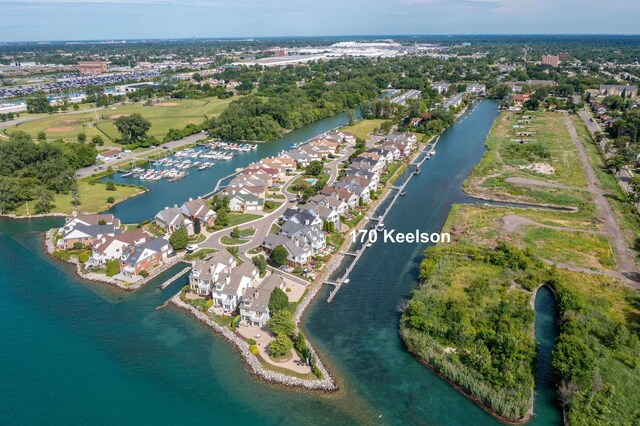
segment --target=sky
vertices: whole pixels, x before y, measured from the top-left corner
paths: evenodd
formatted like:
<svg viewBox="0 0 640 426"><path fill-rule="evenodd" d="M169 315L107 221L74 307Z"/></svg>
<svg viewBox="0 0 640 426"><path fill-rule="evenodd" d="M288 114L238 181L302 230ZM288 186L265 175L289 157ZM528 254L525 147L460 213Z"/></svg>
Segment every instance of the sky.
<svg viewBox="0 0 640 426"><path fill-rule="evenodd" d="M640 34L640 0L0 0L0 41L83 40L97 40L151 38L305 36L323 35L448 34Z"/></svg>

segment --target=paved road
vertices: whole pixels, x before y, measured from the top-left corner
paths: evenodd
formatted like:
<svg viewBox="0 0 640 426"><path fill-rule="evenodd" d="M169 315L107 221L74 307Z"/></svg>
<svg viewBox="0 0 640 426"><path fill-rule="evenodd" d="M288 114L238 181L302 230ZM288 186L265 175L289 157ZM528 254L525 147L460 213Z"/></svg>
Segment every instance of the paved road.
<svg viewBox="0 0 640 426"><path fill-rule="evenodd" d="M165 143L160 145L156 148L139 152L123 153L121 158L117 160L113 160L104 164L99 165L105 169L109 166L114 166L118 165L124 167L128 165L131 161L144 159L153 154L170 149L177 149L185 145L194 143L198 140L207 136L201 132L175 141ZM98 168L98 166L94 165L79 169L75 172L78 177L86 177L103 171Z"/></svg>
<svg viewBox="0 0 640 426"><path fill-rule="evenodd" d="M565 124L574 143L578 151L579 157L587 178L588 187L591 192L599 214L603 221L605 233L610 236L611 243L616 253L617 263L616 269L630 280L632 280L635 286L640 287L640 271L636 265L634 260L635 256L631 252L625 240L624 235L605 196L595 172L590 163L585 149L577 133L572 120L570 116L565 116Z"/></svg>

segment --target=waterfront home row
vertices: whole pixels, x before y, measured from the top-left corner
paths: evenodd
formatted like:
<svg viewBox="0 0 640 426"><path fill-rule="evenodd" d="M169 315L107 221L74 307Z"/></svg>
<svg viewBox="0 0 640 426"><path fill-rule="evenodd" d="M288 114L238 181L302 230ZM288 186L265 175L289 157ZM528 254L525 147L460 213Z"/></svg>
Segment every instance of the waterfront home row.
<svg viewBox="0 0 640 426"><path fill-rule="evenodd" d="M213 299L213 304L210 310L215 313L230 314L240 307L241 319L251 326L264 327L269 318L268 304L272 293L275 288L285 289L285 283L282 277L272 273L265 278L260 277L254 265L249 261L239 264L237 259L227 251L220 251L207 260L195 260L189 277L189 288L200 296Z"/></svg>
<svg viewBox="0 0 640 426"><path fill-rule="evenodd" d="M59 250L72 250L85 251L90 250L90 255L83 261L85 269L93 270L105 268L108 262L115 260L119 269L120 279L135 280L144 275L154 268L164 263L173 254L173 249L170 243L164 238L153 237L142 229L123 230L119 219L110 214L100 214L82 215L74 214L66 219L64 226L57 231L55 246Z"/></svg>
<svg viewBox="0 0 640 426"><path fill-rule="evenodd" d="M352 160L344 171L344 175L329 187L325 187L314 196L309 198L305 204L298 205L296 209L288 208L279 219L284 222L276 234L269 234L260 246L269 255L280 245L288 251L287 261L290 266L301 266L308 262L312 256L323 253L326 249L326 239L325 232L342 231L342 219L348 219L353 209L368 204L379 187L381 176L390 163L407 158L416 147L417 141L415 135L408 133L392 133L385 138L382 143L360 154Z"/></svg>
<svg viewBox="0 0 640 426"><path fill-rule="evenodd" d="M184 229L188 235L199 234L201 227L210 227L214 225L217 216L215 212L208 207L204 200L191 198L179 207L176 205L172 208L166 207L155 215L154 221L157 226L168 234L172 233L179 229Z"/></svg>

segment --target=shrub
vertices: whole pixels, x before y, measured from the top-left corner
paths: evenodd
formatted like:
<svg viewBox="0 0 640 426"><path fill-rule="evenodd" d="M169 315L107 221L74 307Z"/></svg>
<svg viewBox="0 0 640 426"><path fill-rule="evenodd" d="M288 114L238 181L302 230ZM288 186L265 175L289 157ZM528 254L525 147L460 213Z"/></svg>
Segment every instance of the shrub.
<svg viewBox="0 0 640 426"><path fill-rule="evenodd" d="M204 310L207 311L213 306L213 299L209 299L205 304L204 306Z"/></svg>
<svg viewBox="0 0 640 426"><path fill-rule="evenodd" d="M120 268L119 263L117 259L106 260L106 274L108 277L112 277L116 275L120 272Z"/></svg>
<svg viewBox="0 0 640 426"><path fill-rule="evenodd" d="M290 352L294 345L287 335L279 334L276 337L269 345L270 354L274 357L281 357L286 355Z"/></svg>
<svg viewBox="0 0 640 426"><path fill-rule="evenodd" d="M107 203L112 204L115 202L115 198L111 196L107 198Z"/></svg>
<svg viewBox="0 0 640 426"><path fill-rule="evenodd" d="M149 272L143 269L143 270L140 271L140 275L144 278L147 278L149 276Z"/></svg>
<svg viewBox="0 0 640 426"><path fill-rule="evenodd" d="M78 257L79 262L84 264L85 263L89 260L90 255L89 252L83 252L79 254Z"/></svg>
<svg viewBox="0 0 640 426"><path fill-rule="evenodd" d="M311 369L312 373L319 379L322 379L323 377L322 371L321 371L317 365L313 365Z"/></svg>
<svg viewBox="0 0 640 426"><path fill-rule="evenodd" d="M256 345L257 342L253 339L249 338L245 340L247 341L247 343L252 346Z"/></svg>
<svg viewBox="0 0 640 426"><path fill-rule="evenodd" d="M104 188L108 191L115 191L116 189L116 187L114 182L111 178L110 180L108 180L106 184L106 188Z"/></svg>
<svg viewBox="0 0 640 426"><path fill-rule="evenodd" d="M254 344L250 346L250 351L253 355L257 355L259 354L259 350L257 346Z"/></svg>
<svg viewBox="0 0 640 426"><path fill-rule="evenodd" d="M174 250L181 250L185 249L188 244L188 236L186 231L182 229L178 229L171 234L169 241L172 246Z"/></svg>
<svg viewBox="0 0 640 426"><path fill-rule="evenodd" d="M82 249L84 246L82 242L74 242L73 247L75 249Z"/></svg>

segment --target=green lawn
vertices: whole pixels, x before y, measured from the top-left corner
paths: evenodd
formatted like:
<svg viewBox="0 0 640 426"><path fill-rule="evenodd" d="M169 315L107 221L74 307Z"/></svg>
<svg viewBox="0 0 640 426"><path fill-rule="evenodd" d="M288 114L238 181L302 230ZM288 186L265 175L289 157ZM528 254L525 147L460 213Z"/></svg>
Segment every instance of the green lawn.
<svg viewBox="0 0 640 426"><path fill-rule="evenodd" d="M237 226L250 221L251 221L259 218L263 216L257 214L243 213L229 213L229 222L228 227L232 227Z"/></svg>
<svg viewBox="0 0 640 426"><path fill-rule="evenodd" d="M217 250L215 249L203 248L205 249L200 249L196 251L193 253L185 255L184 259L188 261L197 259L200 260L204 259L207 255L217 252Z"/></svg>
<svg viewBox="0 0 640 426"><path fill-rule="evenodd" d="M386 120L382 119L363 119L354 124L350 126L347 126L341 129L346 132L353 133L357 137L364 140L368 139L368 134L372 132L382 124Z"/></svg>
<svg viewBox="0 0 640 426"><path fill-rule="evenodd" d="M50 213L59 213L70 214L74 211L89 213L94 213L104 211L108 209L113 205L107 202L108 197L114 197L116 203L120 202L144 192L143 188L132 186L116 185L116 191L106 191L106 183L100 182L91 183L85 180L78 180L78 186L81 204L78 207L71 204L72 198L71 194L56 194L53 204L56 206ZM33 214L34 202L28 204L24 204L15 210L14 214L19 215Z"/></svg>
<svg viewBox="0 0 640 426"><path fill-rule="evenodd" d="M181 99L170 99L165 102L178 104L174 106L146 106L142 103L119 105L98 111L72 115L64 114L44 115L40 119L4 128L3 133L7 134L15 130L21 130L27 132L35 139L39 131L46 131L48 141L60 138L69 141L76 141L79 133L84 132L89 140L96 135L100 135L107 145L113 145L113 140L120 137L113 124L114 116L125 114L139 113L151 122L149 134L161 140L170 128L183 129L188 123L199 124L209 118L219 115L235 97L223 99L211 98L195 100Z"/></svg>

